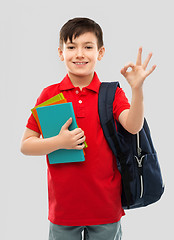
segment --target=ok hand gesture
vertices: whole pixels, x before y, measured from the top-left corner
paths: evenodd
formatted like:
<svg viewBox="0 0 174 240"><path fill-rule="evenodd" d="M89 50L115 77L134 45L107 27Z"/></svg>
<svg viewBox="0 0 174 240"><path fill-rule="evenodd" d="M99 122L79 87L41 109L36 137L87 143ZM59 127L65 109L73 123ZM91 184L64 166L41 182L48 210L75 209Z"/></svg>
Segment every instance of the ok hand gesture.
<svg viewBox="0 0 174 240"><path fill-rule="evenodd" d="M147 76L148 76L155 70L156 66L157 65L153 65L151 69L150 70L146 70L147 67L150 60L152 56L152 52L151 54L150 52L148 56L142 65L141 57L142 59L142 47L139 48L136 64L135 66L135 64L131 62L124 66L125 67L121 69L121 74L125 77L132 89L134 89L141 88ZM130 71L128 71L128 67L129 68L133 69Z"/></svg>

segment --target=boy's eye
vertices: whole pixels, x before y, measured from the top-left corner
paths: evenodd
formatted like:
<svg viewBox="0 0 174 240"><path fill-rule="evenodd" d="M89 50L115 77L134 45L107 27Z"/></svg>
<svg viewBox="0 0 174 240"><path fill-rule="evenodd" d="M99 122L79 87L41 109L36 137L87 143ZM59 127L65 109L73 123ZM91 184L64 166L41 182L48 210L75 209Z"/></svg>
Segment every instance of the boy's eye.
<svg viewBox="0 0 174 240"><path fill-rule="evenodd" d="M75 49L75 46L67 46L67 49L71 50ZM94 46L85 46L85 48L89 50L94 48L92 47Z"/></svg>
<svg viewBox="0 0 174 240"><path fill-rule="evenodd" d="M71 50L75 48L74 46L69 46L66 48Z"/></svg>
<svg viewBox="0 0 174 240"><path fill-rule="evenodd" d="M86 46L86 49L92 49L94 47L90 46Z"/></svg>

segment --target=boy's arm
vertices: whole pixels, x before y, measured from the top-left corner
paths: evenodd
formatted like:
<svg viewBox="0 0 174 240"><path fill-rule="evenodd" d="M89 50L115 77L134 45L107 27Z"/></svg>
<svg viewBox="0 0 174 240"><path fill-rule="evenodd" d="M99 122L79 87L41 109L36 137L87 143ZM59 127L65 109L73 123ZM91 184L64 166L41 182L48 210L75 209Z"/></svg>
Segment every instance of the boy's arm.
<svg viewBox="0 0 174 240"><path fill-rule="evenodd" d="M148 76L153 72L157 65L153 65L151 69L147 71L146 70L148 64L152 56L152 53L149 54L147 58L143 64L141 62L142 49L140 46L138 54L136 65L132 63L127 64L121 71L122 74L126 79L131 87L132 91L132 96L131 105L129 110L125 110L120 114L119 119L120 122L124 128L128 131L133 134L135 134L140 131L143 125L144 117L144 113L143 92L143 85L144 81L146 78ZM129 67L133 69L131 71L127 71Z"/></svg>
<svg viewBox="0 0 174 240"><path fill-rule="evenodd" d="M34 156L44 155L48 154L56 150L61 149L75 149L80 150L84 148L85 146L84 144L85 138L83 129L77 128L71 131L68 130L68 128L72 122L72 118L70 118L62 127L59 134L57 136L49 138L44 139L40 138L40 134L30 129L26 128L21 143L21 152L26 155L36 155Z"/></svg>

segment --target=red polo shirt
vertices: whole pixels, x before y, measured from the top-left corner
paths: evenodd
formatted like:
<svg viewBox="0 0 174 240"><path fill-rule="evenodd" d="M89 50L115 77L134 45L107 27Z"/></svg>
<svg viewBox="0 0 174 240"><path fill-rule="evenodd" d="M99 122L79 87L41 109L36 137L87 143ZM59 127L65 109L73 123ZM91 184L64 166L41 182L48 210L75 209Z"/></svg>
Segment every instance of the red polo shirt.
<svg viewBox="0 0 174 240"><path fill-rule="evenodd" d="M121 204L121 177L117 167L115 158L104 137L99 118L98 111L98 98L99 88L101 83L98 78L97 74L95 72L92 82L86 87L81 90L77 87L74 87L67 74L65 77L60 83L52 85L44 89L37 101L36 106L61 92L62 92L67 100L73 104L78 126L84 130L88 146L85 150L85 161L76 163L66 163L50 165L47 158L49 210L49 220L55 224L71 226L80 226L106 224L119 221L124 214ZM114 116L117 120L122 111L129 108L130 106L126 97L122 89L118 88L116 92L113 108ZM39 130L37 125L32 115L31 114L26 127L38 132Z"/></svg>

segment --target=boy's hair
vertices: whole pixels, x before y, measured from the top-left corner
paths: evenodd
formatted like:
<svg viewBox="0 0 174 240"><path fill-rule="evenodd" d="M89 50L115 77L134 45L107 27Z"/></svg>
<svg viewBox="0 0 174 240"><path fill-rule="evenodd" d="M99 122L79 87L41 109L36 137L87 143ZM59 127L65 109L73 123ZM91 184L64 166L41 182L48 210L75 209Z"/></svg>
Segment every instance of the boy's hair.
<svg viewBox="0 0 174 240"><path fill-rule="evenodd" d="M83 34L87 32L91 32L94 33L97 38L98 48L99 49L104 45L103 42L103 33L101 27L94 21L88 18L82 18L79 17L71 19L68 22L63 25L60 31L60 35L59 44L61 48L63 47L63 43L66 43L68 40L69 39L72 44L72 39L78 37Z"/></svg>

